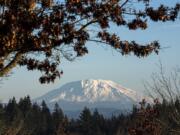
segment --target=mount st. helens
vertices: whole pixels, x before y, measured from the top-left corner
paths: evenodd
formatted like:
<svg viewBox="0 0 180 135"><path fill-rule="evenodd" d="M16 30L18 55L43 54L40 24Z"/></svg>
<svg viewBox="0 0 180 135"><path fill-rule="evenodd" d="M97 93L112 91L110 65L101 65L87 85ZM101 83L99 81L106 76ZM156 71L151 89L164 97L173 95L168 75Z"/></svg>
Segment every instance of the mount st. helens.
<svg viewBox="0 0 180 135"><path fill-rule="evenodd" d="M41 103L43 99L52 110L56 102L57 103L58 103L61 108L66 112L76 112L76 113L80 111L85 107L91 108L92 109L96 108L102 113L110 114L118 112L123 112L130 111L133 107L134 104L138 104L144 98L149 102L153 101L150 98L145 96L141 93L139 93L133 90L125 88L118 84L112 81L108 80L96 80L90 79L88 80L84 80L72 82L66 84L59 88L49 92L42 96L34 100L38 103Z"/></svg>

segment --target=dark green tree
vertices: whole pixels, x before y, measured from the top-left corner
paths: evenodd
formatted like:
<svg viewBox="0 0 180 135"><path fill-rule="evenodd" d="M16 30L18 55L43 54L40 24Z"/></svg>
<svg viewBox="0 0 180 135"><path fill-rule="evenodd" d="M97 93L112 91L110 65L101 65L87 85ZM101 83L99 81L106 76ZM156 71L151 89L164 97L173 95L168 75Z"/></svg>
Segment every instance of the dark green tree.
<svg viewBox="0 0 180 135"><path fill-rule="evenodd" d="M68 135L68 131L67 130L68 124L69 122L67 117L65 116L61 122L59 124L57 129L56 130L56 134L54 135Z"/></svg>
<svg viewBox="0 0 180 135"><path fill-rule="evenodd" d="M54 131L55 131L59 130L57 129L60 128L60 124L62 124L64 119L64 114L62 110L57 103L56 103L54 107L54 110L52 114L53 123L54 127Z"/></svg>
<svg viewBox="0 0 180 135"><path fill-rule="evenodd" d="M0 133L4 132L5 122L5 114L4 109L2 104L0 102Z"/></svg>
<svg viewBox="0 0 180 135"><path fill-rule="evenodd" d="M32 135L36 135L39 134L40 135L41 133L42 128L41 128L43 120L42 118L42 114L41 109L39 105L35 103L35 104L32 105L32 114L30 118L31 118L30 122L32 122L28 125L30 126L30 124L32 124L31 127L31 129L34 129L34 131Z"/></svg>
<svg viewBox="0 0 180 135"><path fill-rule="evenodd" d="M6 107L5 106L6 115L8 122L10 122L14 120L19 114L17 114L21 112L20 111L17 104L15 97L11 98L13 99L10 99Z"/></svg>
<svg viewBox="0 0 180 135"><path fill-rule="evenodd" d="M80 126L80 131L81 129L82 134L91 135L93 134L92 119L92 115L90 110L86 107L85 107L81 113L79 118L80 118L79 122Z"/></svg>
<svg viewBox="0 0 180 135"><path fill-rule="evenodd" d="M19 133L19 132L22 128L24 123L23 118L22 112L21 111L18 107L18 105L14 96L12 99L10 99L7 105L6 107L5 105L5 118L6 120L4 124L6 125L4 134L7 135L12 135L10 134L15 135Z"/></svg>
<svg viewBox="0 0 180 135"><path fill-rule="evenodd" d="M41 115L42 121L41 129L42 127L41 134L39 135L51 135L53 132L53 128L52 119L50 111L45 102L46 101L42 101L41 107L42 105L41 113L42 117Z"/></svg>
<svg viewBox="0 0 180 135"><path fill-rule="evenodd" d="M31 100L29 96L27 96L23 98L20 98L20 100L18 104L19 109L23 112L24 116L26 115L24 114L28 114L27 113L31 108L32 107Z"/></svg>
<svg viewBox="0 0 180 135"><path fill-rule="evenodd" d="M102 133L103 128L104 118L101 114L100 115L97 109L96 108L92 116L92 120L93 132L94 135L103 135L103 131Z"/></svg>

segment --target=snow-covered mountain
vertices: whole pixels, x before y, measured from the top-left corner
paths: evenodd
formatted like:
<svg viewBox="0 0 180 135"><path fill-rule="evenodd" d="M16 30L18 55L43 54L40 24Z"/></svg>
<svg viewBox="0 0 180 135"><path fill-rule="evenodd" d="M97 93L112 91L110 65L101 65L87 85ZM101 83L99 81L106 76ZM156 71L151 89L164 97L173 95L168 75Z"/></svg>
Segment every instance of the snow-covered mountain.
<svg viewBox="0 0 180 135"><path fill-rule="evenodd" d="M107 110L112 110L114 109L124 111L128 111L132 109L133 104L137 104L139 102L144 98L151 103L151 99L147 97L143 96L144 95L133 90L125 88L118 84L109 80L96 80L90 79L88 80L84 80L67 83L58 89L51 91L40 97L34 100L39 103L43 100L47 103L50 108L52 109L55 103L58 103L63 110L68 111L77 111L82 110L85 106L89 108L98 108L102 110L109 109Z"/></svg>

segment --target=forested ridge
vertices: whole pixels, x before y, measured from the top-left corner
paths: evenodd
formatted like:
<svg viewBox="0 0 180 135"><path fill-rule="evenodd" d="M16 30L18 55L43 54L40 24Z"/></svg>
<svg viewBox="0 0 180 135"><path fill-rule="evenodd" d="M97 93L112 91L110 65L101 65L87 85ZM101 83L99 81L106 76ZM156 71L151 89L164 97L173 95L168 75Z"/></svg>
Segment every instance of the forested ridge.
<svg viewBox="0 0 180 135"><path fill-rule="evenodd" d="M17 102L15 98L10 99L8 103L0 105L0 135L178 135L180 130L180 119L179 115L180 111L180 103L179 99L174 100L176 101L170 102L163 100L161 104L156 98L154 105L147 104L145 100L141 101L139 107L134 106L133 110L130 114L126 115L121 114L118 116L112 116L111 118L107 118L102 115L96 110L92 113L86 106L82 111L78 119L71 119L66 116L63 112L61 108L56 104L52 113L49 109L44 101L43 101L41 105L35 104L37 103L32 103L29 96L23 98L22 98Z"/></svg>

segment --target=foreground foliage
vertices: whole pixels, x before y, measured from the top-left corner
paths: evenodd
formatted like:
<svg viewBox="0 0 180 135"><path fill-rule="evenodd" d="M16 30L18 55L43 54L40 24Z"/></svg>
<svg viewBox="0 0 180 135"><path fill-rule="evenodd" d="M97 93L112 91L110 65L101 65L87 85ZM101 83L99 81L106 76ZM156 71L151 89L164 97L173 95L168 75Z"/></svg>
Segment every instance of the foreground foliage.
<svg viewBox="0 0 180 135"><path fill-rule="evenodd" d="M96 110L92 113L88 108L84 108L77 120L67 118L57 104L55 106L53 112L50 112L44 101L40 106L36 104L32 104L30 98L27 96L19 101L17 104L15 98L11 99L8 104L4 105L0 105L0 135L179 135L180 131L180 119L179 115L180 111L180 102L177 98L175 102L168 102L164 100L161 104L156 99L154 105L147 105L144 99L140 104L140 107L134 107L132 113L125 115L113 116L110 118L106 118L102 115Z"/></svg>
<svg viewBox="0 0 180 135"><path fill-rule="evenodd" d="M0 0L0 73L0 77L3 77L9 74L17 65L26 66L28 70L40 70L43 74L39 79L41 83L46 83L53 82L56 78L61 76L62 71L58 70L58 66L61 61L62 56L70 61L77 57L82 56L88 53L86 43L91 42L102 43L115 49L123 55L133 54L138 57L145 57L153 52L158 53L160 46L158 42L154 41L143 45L134 41L130 41L122 40L116 33L112 33L110 29L112 25L121 27L125 27L131 30L135 30L140 29L145 30L148 26L148 22L151 21L158 22L175 21L180 10L180 4L178 3L172 7L166 6L162 4L157 7L152 6L155 0L133 0L135 1L127 0L65 0L61 1L51 0Z"/></svg>

